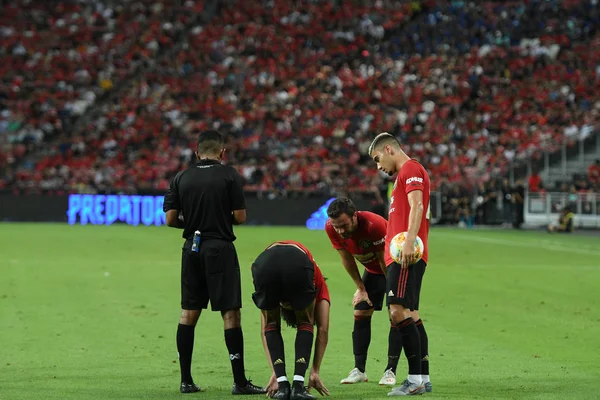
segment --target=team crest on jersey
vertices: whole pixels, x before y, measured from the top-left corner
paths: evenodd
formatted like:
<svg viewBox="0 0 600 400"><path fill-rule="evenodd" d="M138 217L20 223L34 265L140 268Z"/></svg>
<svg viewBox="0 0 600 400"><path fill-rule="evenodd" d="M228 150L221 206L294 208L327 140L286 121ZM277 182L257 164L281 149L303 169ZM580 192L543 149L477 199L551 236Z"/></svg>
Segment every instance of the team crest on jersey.
<svg viewBox="0 0 600 400"><path fill-rule="evenodd" d="M367 240L360 240L358 245L364 249L368 249L367 248L371 247L371 242Z"/></svg>

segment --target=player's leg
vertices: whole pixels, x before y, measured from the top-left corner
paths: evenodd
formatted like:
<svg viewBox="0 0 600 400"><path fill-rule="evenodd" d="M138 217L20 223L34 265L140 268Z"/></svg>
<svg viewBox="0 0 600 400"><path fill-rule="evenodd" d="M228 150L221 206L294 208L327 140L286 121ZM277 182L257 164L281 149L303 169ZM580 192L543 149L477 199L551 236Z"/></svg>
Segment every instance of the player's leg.
<svg viewBox="0 0 600 400"><path fill-rule="evenodd" d="M370 343L371 333L371 318L373 311L382 311L386 292L386 276L382 274L372 274L365 270L363 277L363 281L365 288L373 306L368 312L362 311L364 317L368 317L368 339L365 344L364 350L366 362L366 354ZM388 366L385 370L383 375L379 382L380 385L395 385L396 381L395 372L402 345L400 341L399 346L394 345L389 348L388 361ZM357 309L361 307L360 303L355 309L355 317L357 314ZM357 325L355 321L355 333L357 330ZM360 343L360 336L357 342ZM367 378L365 373L365 380ZM360 358L358 361L362 361Z"/></svg>
<svg viewBox="0 0 600 400"><path fill-rule="evenodd" d="M283 338L281 332L281 322L280 304L282 297L281 267L278 263L278 248L272 248L261 253L252 265L252 274L255 291L252 296L255 305L259 308L265 321L264 336L272 366L276 376L278 384L278 390L272 398L288 400L291 391L291 387L287 377Z"/></svg>
<svg viewBox="0 0 600 400"><path fill-rule="evenodd" d="M314 265L306 254L296 249L290 249L289 254L286 258L287 267L283 282L284 291L286 298L294 312L296 320L296 329L294 378L290 400L315 399L312 395L305 390L305 376L310 360L314 337L314 304L316 296L316 290L314 284Z"/></svg>
<svg viewBox="0 0 600 400"><path fill-rule="evenodd" d="M388 362L383 375L388 377L390 382L392 381L392 376L395 385L395 376L398 362L401 352L403 346L402 333L398 328L397 330L392 318L392 311L394 311L397 318L398 313L394 305L390 303L390 296L393 296L397 292L397 288L400 278L401 268L396 268L397 264L393 264L388 267L386 286L386 291L388 298L388 309L390 321L391 324L388 339ZM385 382L381 382L380 384L385 384ZM403 318L399 318L400 322Z"/></svg>
<svg viewBox="0 0 600 400"><path fill-rule="evenodd" d="M254 385L246 379L244 360L244 342L241 324L241 282L239 266L236 250L232 243L218 240L203 242L201 249L205 266L212 310L221 312L224 324L224 337L230 360L234 382L231 394L255 394L266 393L263 389Z"/></svg>
<svg viewBox="0 0 600 400"><path fill-rule="evenodd" d="M365 372L368 348L371 340L371 322L374 309L367 302L361 302L355 306L354 313L354 328L352 332L353 351L355 362L354 367L350 372L347 377L341 380L340 383L345 384L352 384L364 382L368 382L368 378Z"/></svg>
<svg viewBox="0 0 600 400"><path fill-rule="evenodd" d="M421 378L427 392L432 392L432 385L430 381L429 370L429 362L428 339L424 324L419 313L420 293L422 285L422 282L426 268L426 262L421 261L414 266L419 268L419 275L417 278L417 296L413 311L411 311L411 315L419 332L419 336L421 347Z"/></svg>
<svg viewBox="0 0 600 400"><path fill-rule="evenodd" d="M390 311L390 317L391 325L389 341L391 347L401 345L404 349L409 366L408 377L401 386L394 389L389 395L407 395L420 394L425 391L421 381L421 362L419 333L414 321L411 316L410 311L415 301L417 269L412 266L403 269L399 264L393 263L388 266L387 283L387 300ZM397 348L389 349L389 353L393 354L391 350L400 352Z"/></svg>
<svg viewBox="0 0 600 400"><path fill-rule="evenodd" d="M384 275L372 274L365 270L362 277L363 282L372 306L365 302L361 302L354 307L354 328L352 333L353 345L353 351L355 359L355 366L348 376L341 381L342 384L350 384L364 382L368 382L368 378L366 372L366 363L371 337L371 323L373 312L383 309L383 301L385 294L386 284Z"/></svg>
<svg viewBox="0 0 600 400"><path fill-rule="evenodd" d="M278 384L278 390L272 398L287 400L291 392L291 387L287 377L285 359L284 344L281 332L280 315L280 309L276 308L271 310L260 310L266 322L264 333L271 360Z"/></svg>
<svg viewBox="0 0 600 400"><path fill-rule="evenodd" d="M301 400L312 399L316 398L306 391L305 386L305 376L310 362L310 358L312 350L314 337L314 298L312 303L304 309L299 311L295 311L297 324L297 330L295 344L295 363L293 384L290 400Z"/></svg>
<svg viewBox="0 0 600 400"><path fill-rule="evenodd" d="M191 372L191 367L196 325L202 309L206 308L209 300L208 291L202 264L201 264L199 255L190 251L191 246L184 246L182 253L181 286L181 303L182 311L177 330L176 340L181 376L180 389L181 393L193 393L201 390L194 382Z"/></svg>

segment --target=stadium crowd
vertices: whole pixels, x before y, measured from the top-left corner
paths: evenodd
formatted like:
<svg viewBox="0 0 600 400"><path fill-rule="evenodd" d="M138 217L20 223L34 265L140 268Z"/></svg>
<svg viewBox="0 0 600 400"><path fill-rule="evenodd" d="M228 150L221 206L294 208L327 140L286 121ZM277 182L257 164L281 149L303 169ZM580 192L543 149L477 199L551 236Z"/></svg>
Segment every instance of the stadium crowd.
<svg viewBox="0 0 600 400"><path fill-rule="evenodd" d="M433 188L459 200L464 193L490 192L507 172L508 167L595 135L600 123L600 12L598 1L425 1L400 2L387 0L218 1L205 8L200 1L153 0L132 2L96 1L62 1L56 7L42 0L8 0L0 20L0 188L22 191L165 191L174 174L193 159L194 132L213 127L229 135L226 162L234 164L246 180L246 190L271 193L374 191L385 182L365 152L375 133L386 131L399 137L407 150L429 169ZM592 166L585 183L573 182L577 190L598 190L598 176Z"/></svg>

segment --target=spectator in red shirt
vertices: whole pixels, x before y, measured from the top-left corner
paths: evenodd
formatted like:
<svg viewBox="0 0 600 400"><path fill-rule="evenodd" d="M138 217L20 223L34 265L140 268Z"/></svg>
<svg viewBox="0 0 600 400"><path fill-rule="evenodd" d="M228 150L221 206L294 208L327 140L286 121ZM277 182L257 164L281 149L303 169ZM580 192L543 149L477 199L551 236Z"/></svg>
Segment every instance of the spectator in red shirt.
<svg viewBox="0 0 600 400"><path fill-rule="evenodd" d="M528 180L528 187L530 192L538 192L541 190L542 186L542 181L541 177L537 171L533 171Z"/></svg>
<svg viewBox="0 0 600 400"><path fill-rule="evenodd" d="M592 184L596 184L600 183L600 159L597 159L594 164L590 165L588 168L588 173L589 179Z"/></svg>

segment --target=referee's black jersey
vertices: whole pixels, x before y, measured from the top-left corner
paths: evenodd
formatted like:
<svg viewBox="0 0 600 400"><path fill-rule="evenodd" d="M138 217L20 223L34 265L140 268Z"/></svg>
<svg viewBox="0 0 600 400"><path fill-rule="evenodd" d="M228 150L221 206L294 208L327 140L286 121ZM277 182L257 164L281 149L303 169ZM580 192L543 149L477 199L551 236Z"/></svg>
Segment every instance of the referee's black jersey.
<svg viewBox="0 0 600 400"><path fill-rule="evenodd" d="M182 236L186 239L193 239L194 231L199 230L203 238L215 238L233 242L236 238L233 231L233 220L232 211L245 209L245 202L242 179L236 169L230 166L222 165L218 160L201 160L197 164L186 169L177 174L164 198L163 211L176 210L181 211L184 217L184 230Z"/></svg>

